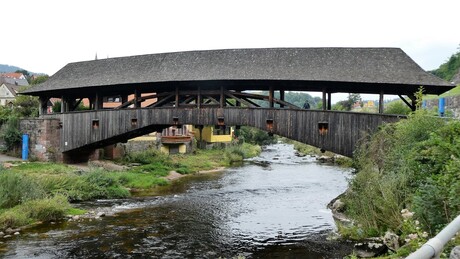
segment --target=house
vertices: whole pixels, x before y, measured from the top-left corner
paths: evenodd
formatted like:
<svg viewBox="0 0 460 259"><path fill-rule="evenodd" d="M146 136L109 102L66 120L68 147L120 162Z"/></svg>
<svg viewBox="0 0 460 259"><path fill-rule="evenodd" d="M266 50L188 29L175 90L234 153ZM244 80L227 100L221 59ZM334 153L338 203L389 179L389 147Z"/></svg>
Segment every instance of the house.
<svg viewBox="0 0 460 259"><path fill-rule="evenodd" d="M2 82L4 83L0 83L0 105L4 106L6 105L11 106L13 102L16 97L20 86L18 85L8 83Z"/></svg>
<svg viewBox="0 0 460 259"><path fill-rule="evenodd" d="M191 126L183 125L178 127L174 126L164 129L161 134L161 146L160 148L161 152L168 154L187 153L192 151L193 133L189 130Z"/></svg>
<svg viewBox="0 0 460 259"><path fill-rule="evenodd" d="M25 76L21 73L4 73L0 74L0 83L7 83L12 85L25 86L29 86L29 84Z"/></svg>
<svg viewBox="0 0 460 259"><path fill-rule="evenodd" d="M200 145L207 145L205 146L211 145L211 146L215 144L216 143L230 143L233 139L234 132L233 127L223 126L215 125L217 126L205 126L200 129L200 127L193 127L193 130L195 138L200 142Z"/></svg>

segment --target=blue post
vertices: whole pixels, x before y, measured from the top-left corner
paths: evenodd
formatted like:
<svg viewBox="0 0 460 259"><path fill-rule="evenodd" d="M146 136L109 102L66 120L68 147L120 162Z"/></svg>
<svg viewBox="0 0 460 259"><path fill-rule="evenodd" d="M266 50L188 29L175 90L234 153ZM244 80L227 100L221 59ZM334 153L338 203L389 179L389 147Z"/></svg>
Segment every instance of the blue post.
<svg viewBox="0 0 460 259"><path fill-rule="evenodd" d="M425 101L424 99L422 102L422 108L426 109L427 103L426 99Z"/></svg>
<svg viewBox="0 0 460 259"><path fill-rule="evenodd" d="M23 160L27 160L28 158L29 140L29 136L27 134L23 134L22 139L22 158Z"/></svg>
<svg viewBox="0 0 460 259"><path fill-rule="evenodd" d="M444 117L445 111L445 98L439 98L439 115L440 117Z"/></svg>

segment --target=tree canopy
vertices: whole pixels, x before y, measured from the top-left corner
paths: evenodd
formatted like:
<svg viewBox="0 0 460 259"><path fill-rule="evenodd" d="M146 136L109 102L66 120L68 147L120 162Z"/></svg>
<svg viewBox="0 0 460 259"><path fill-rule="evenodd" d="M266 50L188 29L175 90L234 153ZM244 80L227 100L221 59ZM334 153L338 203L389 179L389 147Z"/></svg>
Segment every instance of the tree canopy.
<svg viewBox="0 0 460 259"><path fill-rule="evenodd" d="M456 74L459 73L460 69L460 45L459 47L459 51L451 56L448 60L437 69L430 72L437 76L445 80L450 81L451 81Z"/></svg>

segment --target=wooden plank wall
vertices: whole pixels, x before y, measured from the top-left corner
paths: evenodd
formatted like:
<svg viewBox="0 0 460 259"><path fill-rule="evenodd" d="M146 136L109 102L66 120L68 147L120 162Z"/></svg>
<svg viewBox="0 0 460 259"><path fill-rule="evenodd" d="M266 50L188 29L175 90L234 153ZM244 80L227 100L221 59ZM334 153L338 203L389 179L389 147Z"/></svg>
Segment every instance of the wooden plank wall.
<svg viewBox="0 0 460 259"><path fill-rule="evenodd" d="M273 122L271 132L278 135L347 156L352 156L356 143L369 132L373 132L384 123L397 121L403 117L390 115L342 112L332 111L306 110L271 108L251 108L234 107L230 108L148 108L92 111L77 112L49 115L43 116L58 118L62 121L61 144L61 151L65 152L89 145L96 142L103 143L119 135L131 132L130 137L135 136L140 129L154 125L190 124L195 125L217 125L219 118L224 120L225 125L230 126L240 125L253 127L268 131L267 122ZM321 122L329 124L327 134L321 135L317 125Z"/></svg>

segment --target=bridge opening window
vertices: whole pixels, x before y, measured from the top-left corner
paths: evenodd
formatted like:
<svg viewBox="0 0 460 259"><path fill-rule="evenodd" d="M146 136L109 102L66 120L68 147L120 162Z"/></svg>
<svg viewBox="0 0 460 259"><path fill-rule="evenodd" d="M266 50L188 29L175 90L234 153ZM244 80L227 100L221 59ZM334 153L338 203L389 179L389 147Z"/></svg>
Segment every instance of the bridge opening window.
<svg viewBox="0 0 460 259"><path fill-rule="evenodd" d="M267 119L266 122L266 127L268 132L271 133L272 133L273 129L274 123L273 119Z"/></svg>
<svg viewBox="0 0 460 259"><path fill-rule="evenodd" d="M173 117L173 123L174 125L178 125L179 121L179 118L177 117Z"/></svg>
<svg viewBox="0 0 460 259"><path fill-rule="evenodd" d="M131 120L131 127L133 128L137 128L137 120L138 119L134 118L132 119Z"/></svg>
<svg viewBox="0 0 460 259"><path fill-rule="evenodd" d="M326 135L328 131L328 122L319 122L318 125L319 134L322 136Z"/></svg>
<svg viewBox="0 0 460 259"><path fill-rule="evenodd" d="M220 126L224 126L225 125L224 118L225 117L218 117L218 125Z"/></svg>
<svg viewBox="0 0 460 259"><path fill-rule="evenodd" d="M121 102L121 96L117 95L119 96L108 96L103 98L104 100L102 101L107 102Z"/></svg>
<svg viewBox="0 0 460 259"><path fill-rule="evenodd" d="M95 129L95 130L99 128L99 120L93 120L92 123L92 128Z"/></svg>

